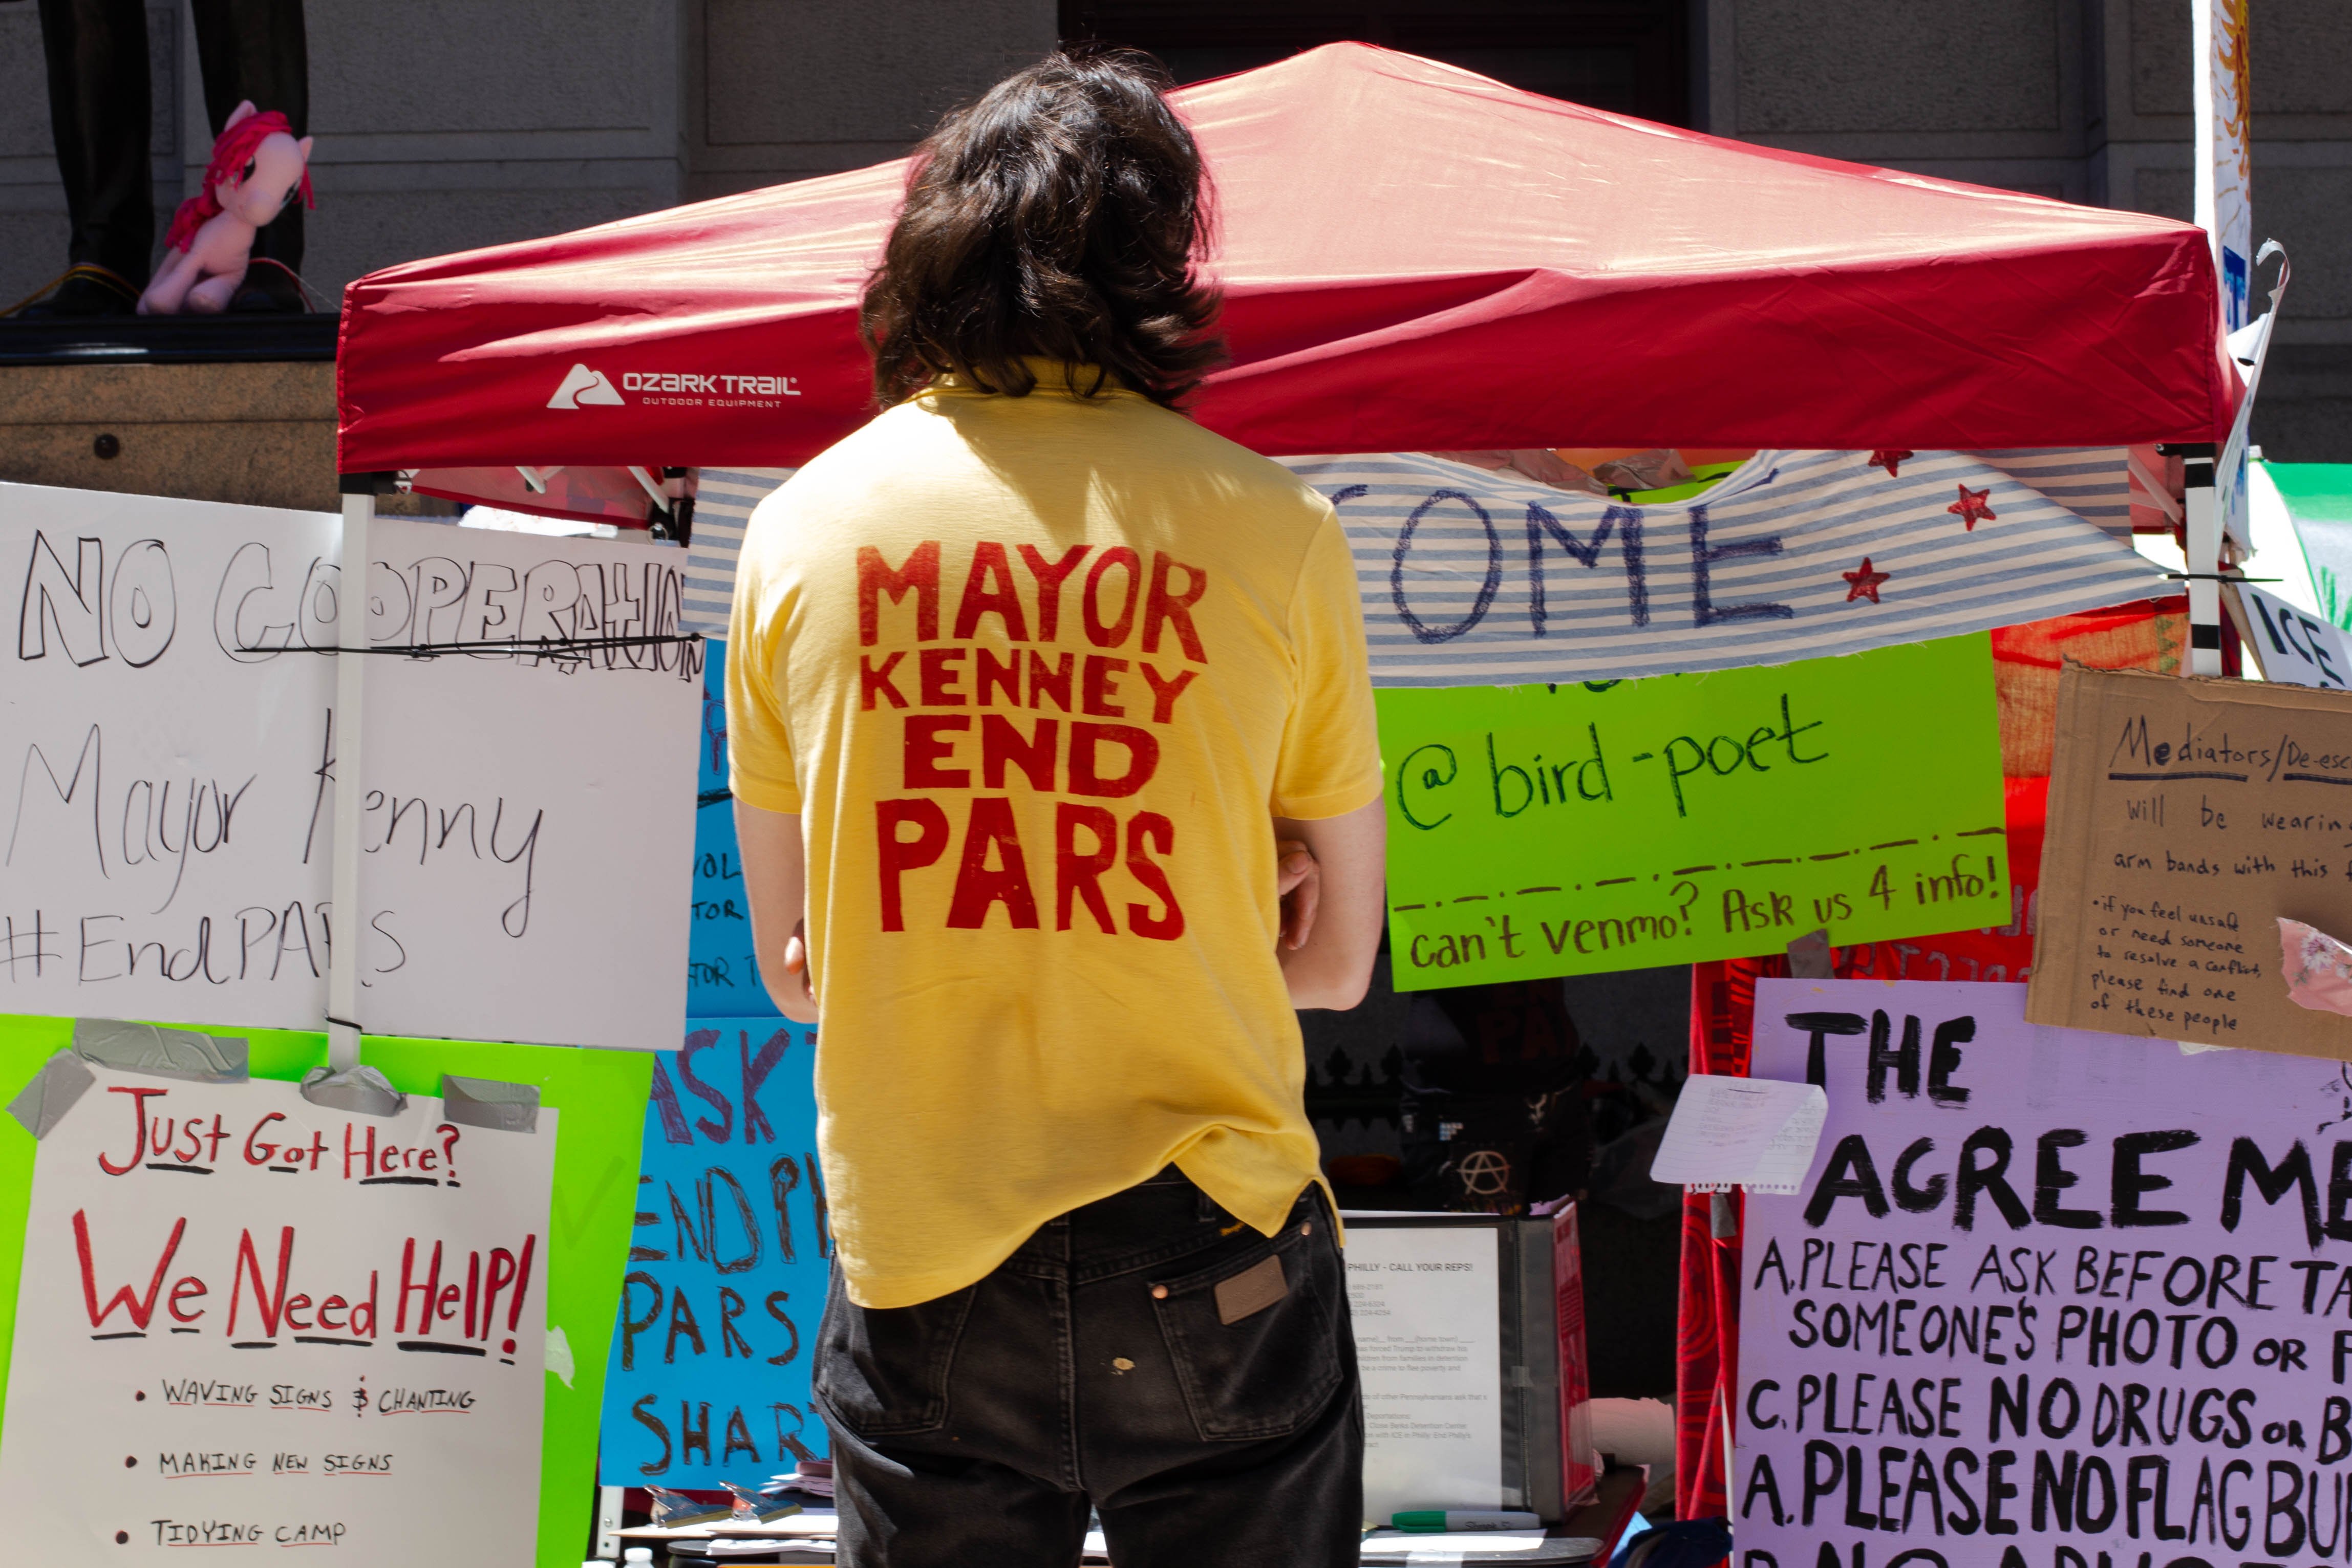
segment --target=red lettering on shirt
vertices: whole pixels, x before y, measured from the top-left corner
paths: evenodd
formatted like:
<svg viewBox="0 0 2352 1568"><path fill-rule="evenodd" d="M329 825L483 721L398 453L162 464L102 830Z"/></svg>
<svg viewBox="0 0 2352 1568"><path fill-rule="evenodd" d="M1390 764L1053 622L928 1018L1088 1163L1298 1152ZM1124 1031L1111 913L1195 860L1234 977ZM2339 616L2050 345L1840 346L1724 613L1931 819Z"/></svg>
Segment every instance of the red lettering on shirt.
<svg viewBox="0 0 2352 1568"><path fill-rule="evenodd" d="M1125 643L1133 626L1142 577L1139 557L1135 550L1122 545L1107 549L1097 558L1087 574L1082 603L1083 620L1087 639L1097 648L1115 648ZM1124 569L1125 592L1116 621L1104 621L1101 612L1102 581L1108 570L1115 566Z"/></svg>
<svg viewBox="0 0 2352 1568"><path fill-rule="evenodd" d="M1172 680L1164 679L1150 664L1139 661L1139 665L1153 695L1153 711L1151 722L1162 725L1170 724L1176 701L1185 689L1199 674L1199 671L1184 670Z"/></svg>
<svg viewBox="0 0 2352 1568"><path fill-rule="evenodd" d="M1073 794L1107 798L1122 798L1136 793L1155 774L1160 756L1159 740L1147 730L1124 725L1079 722L1071 727L1067 789ZM1129 752L1124 772L1114 778L1104 778L1097 762L1097 747L1106 743L1122 747Z"/></svg>
<svg viewBox="0 0 2352 1568"><path fill-rule="evenodd" d="M942 858L950 832L946 814L939 803L927 798L882 800L876 802L879 898L883 932L899 932L905 930L901 883L904 872L929 867ZM910 823L917 828L917 837L908 841L898 837L898 827Z"/></svg>
<svg viewBox="0 0 2352 1568"><path fill-rule="evenodd" d="M946 923L950 928L982 929L991 906L1002 901L1014 929L1035 929L1039 924L1035 901L1027 874L1011 800L1003 797L980 796L971 801L961 860ZM987 864L992 848L996 852L999 864L993 871Z"/></svg>
<svg viewBox="0 0 2352 1568"><path fill-rule="evenodd" d="M1024 614L1003 544L984 540L976 547L972 563L963 588L951 635L959 641L973 638L980 617L995 613L1003 622L1008 641L1027 642ZM984 577L996 582L993 589L982 588Z"/></svg>
<svg viewBox="0 0 2352 1568"><path fill-rule="evenodd" d="M1058 667L1050 669L1039 654L1033 651L1028 653L1029 696L1027 706L1033 709L1039 708L1041 695L1052 698L1064 713L1072 712L1072 686L1076 666L1074 654L1066 653L1060 653Z"/></svg>
<svg viewBox="0 0 2352 1568"><path fill-rule="evenodd" d="M1127 905L1129 930L1135 935L1156 940L1176 941L1184 932L1184 918L1163 868L1148 857L1147 846L1163 855L1173 854L1174 831L1171 820L1157 812L1139 812L1127 823L1127 869L1134 879L1160 900L1164 910L1156 914L1139 903Z"/></svg>
<svg viewBox="0 0 2352 1568"><path fill-rule="evenodd" d="M1141 648L1144 653L1157 653L1163 624L1174 631L1187 658L1197 664L1208 662L1189 612L1205 591L1209 580L1204 570L1178 561L1164 552L1155 551L1149 591L1145 604ZM1168 591L1171 569L1184 571L1191 578L1190 586L1181 594L1172 594Z"/></svg>
<svg viewBox="0 0 2352 1568"><path fill-rule="evenodd" d="M859 670L861 711L873 711L877 693L887 698L892 708L904 709L909 705L890 680L892 672L904 657L904 651L891 653L877 670L870 666L870 655L861 654Z"/></svg>
<svg viewBox="0 0 2352 1568"><path fill-rule="evenodd" d="M953 686L961 677L961 672L953 668L966 658L970 650L960 647L925 648L919 653L919 690L920 702L926 706L961 706L966 705L966 697Z"/></svg>
<svg viewBox="0 0 2352 1568"><path fill-rule="evenodd" d="M1024 564L1037 581L1039 592L1037 641L1049 643L1057 639L1060 586L1076 568L1092 547L1084 544L1073 546L1054 564L1049 567L1036 548L1024 543L1017 548Z"/></svg>
<svg viewBox="0 0 2352 1568"><path fill-rule="evenodd" d="M937 540L924 541L910 553L903 568L891 568L877 548L861 545L857 553L859 617L861 646L873 646L879 641L879 597L887 592L893 604L900 603L910 590L916 593L917 641L929 642L938 638L940 589L940 545Z"/></svg>
<svg viewBox="0 0 2352 1568"><path fill-rule="evenodd" d="M1119 835L1118 821L1108 808L1061 802L1056 807L1055 873L1057 932L1071 930L1074 900L1082 898L1103 933L1116 935L1117 927L1098 878L1112 866L1118 856ZM1094 849L1083 854L1077 850L1076 835L1081 829L1094 835Z"/></svg>
<svg viewBox="0 0 2352 1568"><path fill-rule="evenodd" d="M1024 737L1013 722L994 714L982 715L981 743L983 787L992 789L1003 789L1007 762L1020 768L1033 789L1041 792L1053 791L1058 720L1039 717L1032 736Z"/></svg>
<svg viewBox="0 0 2352 1568"><path fill-rule="evenodd" d="M1125 707L1111 701L1118 686L1114 674L1129 668L1129 661L1091 654L1084 659L1081 689L1081 710L1088 716L1107 717L1124 717Z"/></svg>
<svg viewBox="0 0 2352 1568"><path fill-rule="evenodd" d="M992 706L992 690L1002 689L1008 706L1020 706L1019 689L1021 655L1018 652L1009 653L1002 662L986 647L975 647L975 705L982 707Z"/></svg>
<svg viewBox="0 0 2352 1568"><path fill-rule="evenodd" d="M939 765L951 759L953 741L944 738L941 732L968 731L971 722L968 716L912 716L906 720L903 756L904 788L913 789L971 788L971 775L969 769L943 768Z"/></svg>
<svg viewBox="0 0 2352 1568"><path fill-rule="evenodd" d="M1208 662L1193 612L1208 592L1209 572L1154 549L1148 570L1138 548L1070 545L1054 559L1035 546L978 541L963 573L949 635L941 639L942 543L926 539L894 567L874 546L857 549L859 632L867 648L884 640L885 601L896 609L889 639L933 645L859 655L860 711L917 709L901 725L901 798L876 801L877 902L883 932L906 931L907 873L954 864L944 922L950 929L983 930L1000 903L1011 929L1038 929L1042 909L1022 841L1020 811L1034 810L1029 831L1043 838L1043 796L1072 797L1055 801L1051 873L1055 929L1121 934L1120 900L1105 880L1123 868L1138 902L1125 904L1124 933L1162 942L1181 938L1187 923L1172 884L1176 827L1171 816L1142 810L1129 817L1092 800L1135 798L1157 776L1163 747L1155 729L1113 720L1143 716L1139 699L1122 691L1130 670L1139 670L1150 695L1150 725L1166 727L1201 669L1161 670L1135 654L1161 653L1196 667ZM1079 581L1079 629L1095 652L1055 649L1065 586ZM961 791L968 803L959 847L948 808L932 791ZM1012 567L1014 548L1038 592L1027 601ZM917 895L936 900L946 880L944 872ZM926 902L919 920L938 920L938 904ZM978 764L961 737L977 738ZM907 687L897 680L911 657Z"/></svg>

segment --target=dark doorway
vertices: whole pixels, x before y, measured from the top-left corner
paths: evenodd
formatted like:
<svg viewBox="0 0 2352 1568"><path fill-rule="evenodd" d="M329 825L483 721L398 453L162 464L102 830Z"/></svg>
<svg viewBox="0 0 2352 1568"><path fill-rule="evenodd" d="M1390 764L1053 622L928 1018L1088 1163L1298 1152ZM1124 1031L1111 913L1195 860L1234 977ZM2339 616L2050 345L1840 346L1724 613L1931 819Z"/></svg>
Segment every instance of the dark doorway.
<svg viewBox="0 0 2352 1568"><path fill-rule="evenodd" d="M1348 5L1283 0L1060 0L1060 34L1067 42L1096 41L1139 48L1160 57L1181 84L1255 68L1324 43L1360 40L1443 60L1531 91L1680 127L1690 124L1688 0L1470 0L1466 3Z"/></svg>

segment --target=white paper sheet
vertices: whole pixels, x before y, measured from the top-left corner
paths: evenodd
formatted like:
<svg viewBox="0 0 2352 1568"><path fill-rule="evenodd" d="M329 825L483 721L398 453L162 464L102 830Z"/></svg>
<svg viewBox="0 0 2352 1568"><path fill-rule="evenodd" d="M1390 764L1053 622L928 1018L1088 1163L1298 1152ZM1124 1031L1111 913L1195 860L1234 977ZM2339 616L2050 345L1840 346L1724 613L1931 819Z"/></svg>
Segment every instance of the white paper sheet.
<svg viewBox="0 0 2352 1568"><path fill-rule="evenodd" d="M1375 1533L1363 1539L1360 1553L1366 1558L1392 1558L1417 1561L1432 1554L1444 1554L1454 1562L1465 1553L1535 1552L1542 1548L1547 1538L1542 1530L1536 1531Z"/></svg>
<svg viewBox="0 0 2352 1568"><path fill-rule="evenodd" d="M1788 1194L1796 1191L1810 1165L1827 1113L1827 1099L1821 1087L1806 1083L1713 1075L1694 1075L1685 1082L1650 1171L1653 1181L1706 1191L1720 1191L1737 1184L1755 1192Z"/></svg>
<svg viewBox="0 0 2352 1568"><path fill-rule="evenodd" d="M1346 1261L1366 1421L1364 1507L1368 1518L1381 1519L1402 1510L1502 1508L1499 1293L1502 1280L1498 1237L1491 1228L1358 1226L1349 1231Z"/></svg>

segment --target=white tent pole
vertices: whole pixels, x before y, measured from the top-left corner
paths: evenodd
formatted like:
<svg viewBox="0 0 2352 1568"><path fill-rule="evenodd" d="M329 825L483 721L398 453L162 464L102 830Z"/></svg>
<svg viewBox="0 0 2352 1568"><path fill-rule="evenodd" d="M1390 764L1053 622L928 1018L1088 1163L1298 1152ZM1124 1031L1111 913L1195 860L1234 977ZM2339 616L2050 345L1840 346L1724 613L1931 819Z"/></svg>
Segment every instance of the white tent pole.
<svg viewBox="0 0 2352 1568"><path fill-rule="evenodd" d="M370 556L369 535L376 507L373 474L346 481L367 486L366 492L342 495L341 563L338 590L337 647L337 681L333 719L334 797L328 1023L330 1067L340 1073L359 1064L361 1039L360 979L362 915L360 899L362 707L367 641L366 611Z"/></svg>
<svg viewBox="0 0 2352 1568"><path fill-rule="evenodd" d="M2186 674L2216 676L2222 674L2219 571L2222 522L2216 483L2214 448L2210 443L2186 445L2184 461L2186 587L2189 611L2190 656Z"/></svg>

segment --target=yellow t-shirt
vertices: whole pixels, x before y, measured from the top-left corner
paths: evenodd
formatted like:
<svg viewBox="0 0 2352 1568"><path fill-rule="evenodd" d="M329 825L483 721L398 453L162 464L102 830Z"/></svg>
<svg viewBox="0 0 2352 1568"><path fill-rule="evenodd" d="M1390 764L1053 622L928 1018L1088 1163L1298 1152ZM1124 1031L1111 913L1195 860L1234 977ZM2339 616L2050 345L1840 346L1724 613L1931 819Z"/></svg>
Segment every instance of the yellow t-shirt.
<svg viewBox="0 0 2352 1568"><path fill-rule="evenodd" d="M1129 392L1074 396L1056 365L1028 397L988 395L950 383L898 404L808 464L752 514L739 567L727 675L734 794L756 808L800 815L809 860L808 926L821 1017L816 1071L820 1151L841 1265L853 1300L870 1308L914 1304L972 1283L1052 1217L1139 1183L1172 1162L1235 1217L1271 1235L1319 1166L1305 1108L1303 1045L1278 966L1274 817L1336 817L1377 799L1381 780L1355 567L1331 506L1284 469Z"/></svg>

